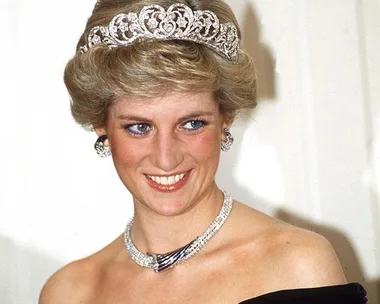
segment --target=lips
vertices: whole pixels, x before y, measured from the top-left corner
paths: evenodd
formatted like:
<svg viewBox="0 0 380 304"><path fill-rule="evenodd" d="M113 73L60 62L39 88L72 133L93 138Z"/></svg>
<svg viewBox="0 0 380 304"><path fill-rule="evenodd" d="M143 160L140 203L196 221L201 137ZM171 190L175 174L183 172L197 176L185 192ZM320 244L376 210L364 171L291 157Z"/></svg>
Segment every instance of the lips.
<svg viewBox="0 0 380 304"><path fill-rule="evenodd" d="M146 175L147 180L149 185L156 190L160 191L161 192L171 192L176 191L183 187L187 181L190 175L190 171L187 171L189 172L167 176L162 176Z"/></svg>

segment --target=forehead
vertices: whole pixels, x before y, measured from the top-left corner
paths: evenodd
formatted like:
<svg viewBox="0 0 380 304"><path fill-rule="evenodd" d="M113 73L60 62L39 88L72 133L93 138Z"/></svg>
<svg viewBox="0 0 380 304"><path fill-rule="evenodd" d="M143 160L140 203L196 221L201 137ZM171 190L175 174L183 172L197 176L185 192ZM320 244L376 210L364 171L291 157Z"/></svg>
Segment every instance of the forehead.
<svg viewBox="0 0 380 304"><path fill-rule="evenodd" d="M175 115L179 116L194 111L219 112L219 106L215 101L214 96L212 91L206 91L204 92L175 92L162 96L151 98L120 98L116 100L114 104L110 108L108 113L112 116L116 116L126 114L135 114L154 115L158 114Z"/></svg>

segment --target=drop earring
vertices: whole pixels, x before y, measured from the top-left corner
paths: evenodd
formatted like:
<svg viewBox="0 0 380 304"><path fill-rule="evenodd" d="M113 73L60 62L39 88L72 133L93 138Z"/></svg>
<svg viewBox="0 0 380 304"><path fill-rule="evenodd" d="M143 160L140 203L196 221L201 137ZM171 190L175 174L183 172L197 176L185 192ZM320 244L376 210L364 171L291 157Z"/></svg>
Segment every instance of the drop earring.
<svg viewBox="0 0 380 304"><path fill-rule="evenodd" d="M221 150L224 152L228 152L230 149L234 141L234 139L229 129L224 129L223 131L225 138L225 139L221 144Z"/></svg>

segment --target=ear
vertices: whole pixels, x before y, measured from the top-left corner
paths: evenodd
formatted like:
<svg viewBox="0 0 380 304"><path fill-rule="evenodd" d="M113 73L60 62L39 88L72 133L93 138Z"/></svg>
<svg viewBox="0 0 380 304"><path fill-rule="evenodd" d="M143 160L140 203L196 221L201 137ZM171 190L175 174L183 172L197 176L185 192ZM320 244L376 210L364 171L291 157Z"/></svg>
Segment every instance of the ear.
<svg viewBox="0 0 380 304"><path fill-rule="evenodd" d="M235 118L235 114L231 113L224 113L223 116L222 130L229 129L230 129L233 123Z"/></svg>
<svg viewBox="0 0 380 304"><path fill-rule="evenodd" d="M94 130L96 133L98 137L105 135L106 135L106 131L105 128L94 128Z"/></svg>
<svg viewBox="0 0 380 304"><path fill-rule="evenodd" d="M222 130L229 129L230 129L232 125L232 121L225 121L224 123L223 121Z"/></svg>

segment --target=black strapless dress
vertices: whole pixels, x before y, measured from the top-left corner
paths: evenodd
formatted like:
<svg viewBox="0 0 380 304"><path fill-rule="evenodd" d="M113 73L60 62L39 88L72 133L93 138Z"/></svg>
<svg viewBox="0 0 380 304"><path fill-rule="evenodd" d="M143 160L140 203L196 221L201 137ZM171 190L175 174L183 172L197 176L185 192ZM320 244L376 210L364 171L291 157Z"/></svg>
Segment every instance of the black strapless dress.
<svg viewBox="0 0 380 304"><path fill-rule="evenodd" d="M240 304L358 304L367 303L366 292L364 288L359 283L352 283L350 284L324 287L300 289L278 291L266 294L238 303Z"/></svg>

